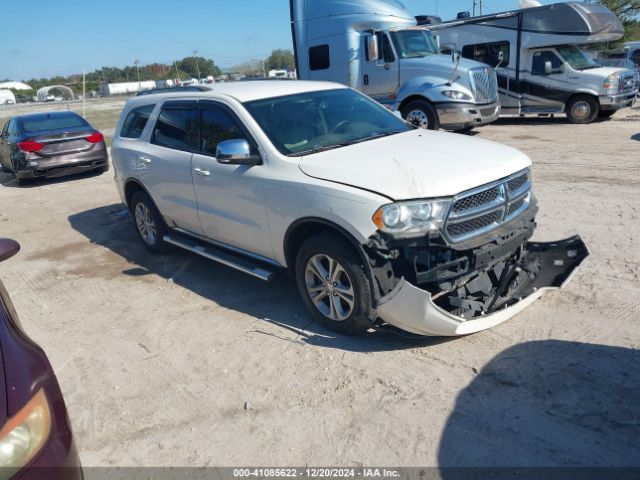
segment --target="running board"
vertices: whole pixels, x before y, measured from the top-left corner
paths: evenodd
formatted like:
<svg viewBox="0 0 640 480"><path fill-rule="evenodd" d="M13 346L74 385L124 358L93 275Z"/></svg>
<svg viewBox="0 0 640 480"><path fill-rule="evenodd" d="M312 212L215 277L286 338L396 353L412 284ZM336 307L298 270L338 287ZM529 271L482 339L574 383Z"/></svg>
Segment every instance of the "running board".
<svg viewBox="0 0 640 480"><path fill-rule="evenodd" d="M189 238L181 236L175 236L165 235L163 239L168 243L202 256L216 262L255 277L266 282L270 282L274 276L274 272L264 269L251 260L232 253L228 252L221 248L210 245L205 245Z"/></svg>

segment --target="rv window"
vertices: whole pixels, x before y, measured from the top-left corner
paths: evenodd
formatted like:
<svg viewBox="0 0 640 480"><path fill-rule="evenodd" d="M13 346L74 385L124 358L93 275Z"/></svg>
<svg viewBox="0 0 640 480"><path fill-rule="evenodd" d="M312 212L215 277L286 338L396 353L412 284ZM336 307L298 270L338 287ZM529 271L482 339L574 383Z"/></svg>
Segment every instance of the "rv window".
<svg viewBox="0 0 640 480"><path fill-rule="evenodd" d="M330 53L328 45L321 45L319 46L311 47L309 50L309 63L311 71L328 69L330 66Z"/></svg>
<svg viewBox="0 0 640 480"><path fill-rule="evenodd" d="M550 51L538 51L533 54L532 68L531 71L532 75L545 75L545 66L544 68L546 62L551 62L553 70L561 68L563 63L554 52Z"/></svg>
<svg viewBox="0 0 640 480"><path fill-rule="evenodd" d="M558 52L571 66L574 70L583 70L600 67L600 66L593 58L577 47L570 45L568 46L556 47Z"/></svg>
<svg viewBox="0 0 640 480"><path fill-rule="evenodd" d="M635 50L631 57L630 57L636 66L640 68L640 49L636 50Z"/></svg>
<svg viewBox="0 0 640 480"><path fill-rule="evenodd" d="M490 43L470 45L464 46L462 50L462 57L474 60L484 63L492 67L497 67L499 64L501 68L509 65L510 49L510 42L498 42L496 43ZM501 51L503 54L503 61L500 63L499 54Z"/></svg>

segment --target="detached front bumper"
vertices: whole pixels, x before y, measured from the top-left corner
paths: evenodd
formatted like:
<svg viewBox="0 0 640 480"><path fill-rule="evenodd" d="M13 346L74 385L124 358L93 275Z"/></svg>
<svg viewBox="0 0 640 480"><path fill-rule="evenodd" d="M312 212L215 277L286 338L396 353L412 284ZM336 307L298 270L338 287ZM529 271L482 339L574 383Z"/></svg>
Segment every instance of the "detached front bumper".
<svg viewBox="0 0 640 480"><path fill-rule="evenodd" d="M614 95L600 96L599 101L601 109L607 111L613 110L617 110L623 108L632 106L638 92L637 90L633 90L635 91L624 93L625 94Z"/></svg>
<svg viewBox="0 0 640 480"><path fill-rule="evenodd" d="M483 105L450 102L448 103L440 103L435 105L437 110L440 122L441 128L449 130L459 130L471 127L484 125L492 122L498 119L500 114L500 103L498 99L495 103Z"/></svg>
<svg viewBox="0 0 640 480"><path fill-rule="evenodd" d="M435 304L430 293L415 286L402 279L391 292L379 300L377 310L379 318L389 324L411 333L428 336L455 336L471 334L493 327L511 318L522 311L548 291L559 289L565 286L590 253L579 235L562 241L545 243L527 242L528 254L541 266L533 279L527 272L520 273L526 277L516 289L510 292L510 298L501 300L500 306L494 312L468 319L453 314Z"/></svg>

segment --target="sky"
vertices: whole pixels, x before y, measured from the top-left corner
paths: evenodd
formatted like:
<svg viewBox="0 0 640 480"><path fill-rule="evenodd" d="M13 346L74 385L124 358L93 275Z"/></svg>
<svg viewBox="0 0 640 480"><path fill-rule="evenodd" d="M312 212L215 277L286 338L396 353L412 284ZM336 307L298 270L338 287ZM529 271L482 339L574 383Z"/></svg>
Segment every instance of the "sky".
<svg viewBox="0 0 640 480"><path fill-rule="evenodd" d="M0 79L22 80L91 71L104 66L119 66L132 65L137 58L141 65L157 62L169 63L193 54L194 49L201 56L213 59L220 67L230 67L253 58L266 58L273 49L280 48L291 49L292 45L289 21L289 0L182 0L171 2L164 0L112 0L108 1L64 0L10 0L3 3L0 18ZM458 11L471 10L474 0L401 0L412 15L438 14L445 19L453 18ZM484 0L485 9L488 13L514 9L518 7L518 0ZM545 5L552 0L541 0Z"/></svg>

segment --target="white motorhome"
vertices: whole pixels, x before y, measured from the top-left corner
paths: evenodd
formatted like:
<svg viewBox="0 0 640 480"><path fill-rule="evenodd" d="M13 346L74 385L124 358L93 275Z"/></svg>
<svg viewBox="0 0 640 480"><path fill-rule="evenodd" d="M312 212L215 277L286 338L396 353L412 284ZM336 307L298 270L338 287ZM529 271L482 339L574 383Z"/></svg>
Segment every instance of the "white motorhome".
<svg viewBox="0 0 640 480"><path fill-rule="evenodd" d="M498 118L500 109L495 71L485 65L453 55L442 55L430 30L418 26L415 18L397 0L290 0L293 38L299 78L305 80L326 80L338 82L359 90L391 109L400 111L405 119L419 126L432 129L465 130L494 121Z"/></svg>
<svg viewBox="0 0 640 480"><path fill-rule="evenodd" d="M567 2L447 22L429 27L440 36L440 42L454 45L464 57L483 62L495 68L497 72L503 114L542 114L565 113L572 123L589 123L598 117L608 117L619 109L631 105L636 94L633 72L625 69L600 67L580 46L618 40L625 33L621 21L609 10L600 4Z"/></svg>

